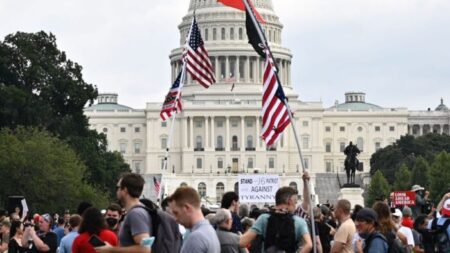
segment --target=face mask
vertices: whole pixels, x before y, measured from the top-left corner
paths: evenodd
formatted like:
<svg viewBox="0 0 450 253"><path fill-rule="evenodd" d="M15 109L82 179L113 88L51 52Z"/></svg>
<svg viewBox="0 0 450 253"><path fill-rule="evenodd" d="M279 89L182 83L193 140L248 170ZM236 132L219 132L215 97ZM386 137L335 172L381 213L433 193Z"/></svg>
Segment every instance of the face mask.
<svg viewBox="0 0 450 253"><path fill-rule="evenodd" d="M363 233L358 233L361 238L363 239L367 239L368 238L370 234L367 232L361 232Z"/></svg>
<svg viewBox="0 0 450 253"><path fill-rule="evenodd" d="M105 219L107 220L106 221L109 227L112 228L118 223L118 219L112 218L113 217L109 217Z"/></svg>

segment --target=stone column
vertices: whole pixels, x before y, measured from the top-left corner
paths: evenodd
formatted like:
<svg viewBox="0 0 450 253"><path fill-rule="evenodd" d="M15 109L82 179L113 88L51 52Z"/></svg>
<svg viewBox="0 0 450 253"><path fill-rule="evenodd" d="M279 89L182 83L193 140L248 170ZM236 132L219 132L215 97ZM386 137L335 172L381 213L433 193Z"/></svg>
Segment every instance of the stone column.
<svg viewBox="0 0 450 253"><path fill-rule="evenodd" d="M245 125L245 119L244 121L245 117L243 115L241 118L241 151L245 151L245 133L244 129Z"/></svg>
<svg viewBox="0 0 450 253"><path fill-rule="evenodd" d="M259 147L261 146L260 143L260 117L258 116L256 116L256 132L255 143L255 147Z"/></svg>
<svg viewBox="0 0 450 253"><path fill-rule="evenodd" d="M229 122L229 118L230 117L226 116L226 120L225 124L226 128L226 135L224 139L225 143L225 150L228 151L230 150L230 135Z"/></svg>
<svg viewBox="0 0 450 253"><path fill-rule="evenodd" d="M193 117L190 117L190 143L189 147L192 149L194 147L193 132Z"/></svg>
<svg viewBox="0 0 450 253"><path fill-rule="evenodd" d="M216 140L214 131L215 127L215 125L214 116L211 116L211 146L214 151L215 149L215 140Z"/></svg>
<svg viewBox="0 0 450 253"><path fill-rule="evenodd" d="M205 143L204 147L205 149L210 147L209 140L209 122L208 118L210 117L204 117L205 121Z"/></svg>

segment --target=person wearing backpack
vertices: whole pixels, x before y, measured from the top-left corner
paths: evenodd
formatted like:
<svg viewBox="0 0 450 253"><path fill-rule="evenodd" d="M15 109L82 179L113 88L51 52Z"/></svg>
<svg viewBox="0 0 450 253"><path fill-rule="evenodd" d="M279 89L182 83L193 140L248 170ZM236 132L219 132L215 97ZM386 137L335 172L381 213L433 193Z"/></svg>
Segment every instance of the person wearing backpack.
<svg viewBox="0 0 450 253"><path fill-rule="evenodd" d="M147 247L141 246L141 241L152 236L152 229L150 225L152 221L150 215L145 208L134 208L137 207L145 207L140 201L139 198L142 193L145 182L141 175L134 173L125 173L119 180L116 187L117 191L116 193L119 201L126 211L126 215L119 231L119 237L120 247L113 247L105 241L106 246L98 247L95 250L100 253L145 253L152 252Z"/></svg>
<svg viewBox="0 0 450 253"><path fill-rule="evenodd" d="M362 208L357 214L355 219L357 232L362 239L358 240L356 244L358 250L357 253L388 253L388 244L386 239L383 234L380 233L377 228L378 226L378 215L373 209L369 208Z"/></svg>
<svg viewBox="0 0 450 253"><path fill-rule="evenodd" d="M311 252L312 246L312 241L305 220L293 214L297 205L298 197L298 191L290 187L282 187L276 192L275 199L276 205L269 213L261 214L258 218L255 223L240 239L240 247L244 247L250 244L257 236L261 236L263 241L263 252L269 253L272 252L280 252L293 253L297 252L301 246L301 253Z"/></svg>
<svg viewBox="0 0 450 253"><path fill-rule="evenodd" d="M445 201L440 201L443 203L440 211L441 217L433 219L434 220L429 221L428 226L429 231L432 236L433 240L434 249L436 253L449 253L450 251L450 195L447 193L444 197Z"/></svg>

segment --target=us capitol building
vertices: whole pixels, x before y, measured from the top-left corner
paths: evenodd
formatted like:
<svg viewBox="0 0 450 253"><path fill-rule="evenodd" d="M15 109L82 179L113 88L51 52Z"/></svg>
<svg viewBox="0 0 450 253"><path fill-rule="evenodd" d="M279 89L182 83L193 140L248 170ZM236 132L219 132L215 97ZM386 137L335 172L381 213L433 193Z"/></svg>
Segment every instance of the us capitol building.
<svg viewBox="0 0 450 253"><path fill-rule="evenodd" d="M183 111L177 115L165 181L167 193L172 193L180 184L195 187L207 202L217 203L225 191L237 190L237 175L241 173L258 173L279 174L282 185L296 187L300 193L303 186L301 178L302 170L293 132L290 125L276 146L266 147L260 137L261 129L261 109L262 77L264 62L247 42L245 26L245 13L219 4L214 0L191 0L189 10L179 26L180 34L180 47L173 49L169 56L171 60L171 76L174 81L182 66L182 51L195 7L197 20L216 75L217 83L206 90L189 77L183 91ZM272 0L255 0L254 4L267 22L263 27L279 67L280 78L294 115L294 125L298 132L304 158L304 165L311 173L315 201L323 203L329 199L335 199L339 188L339 178L343 184L344 158L343 149L352 141L362 151L358 158L363 165L364 171L357 173L359 183L363 185L369 183L370 157L375 151L393 143L403 135L412 134L416 136L432 132L449 134L450 112L443 102L434 110L410 111L406 108L386 108L366 102L366 94L359 92L349 92L345 94L345 102L326 107L320 102L307 102L299 100L291 81L291 51L282 46L281 35L283 26L273 9ZM119 151L134 172L143 174L148 182L144 194L154 198L153 176L161 176L165 152L168 142L171 121L163 122L159 115L163 101L148 102L145 109L134 109L118 103L118 94L99 94L97 104L85 109L91 128L106 134L110 150Z"/></svg>

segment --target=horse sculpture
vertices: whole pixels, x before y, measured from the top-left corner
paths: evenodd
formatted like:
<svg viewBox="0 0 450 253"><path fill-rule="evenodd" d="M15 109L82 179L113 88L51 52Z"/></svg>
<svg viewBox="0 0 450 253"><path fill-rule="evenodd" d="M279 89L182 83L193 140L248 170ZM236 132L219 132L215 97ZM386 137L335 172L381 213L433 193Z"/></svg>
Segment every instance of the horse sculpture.
<svg viewBox="0 0 450 253"><path fill-rule="evenodd" d="M347 157L346 158L344 164L347 177L347 184L355 184L355 172L359 165L359 161L356 157L360 152L360 150L350 142L349 146L345 147L344 153Z"/></svg>

